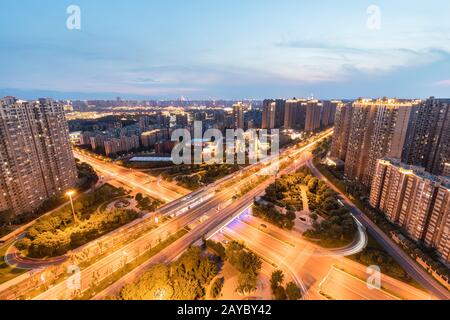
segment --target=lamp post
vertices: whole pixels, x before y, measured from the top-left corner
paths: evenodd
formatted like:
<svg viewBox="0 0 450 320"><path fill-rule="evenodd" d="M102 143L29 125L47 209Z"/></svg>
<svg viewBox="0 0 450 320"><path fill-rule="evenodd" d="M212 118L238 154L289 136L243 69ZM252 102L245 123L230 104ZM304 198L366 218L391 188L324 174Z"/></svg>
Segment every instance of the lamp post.
<svg viewBox="0 0 450 320"><path fill-rule="evenodd" d="M73 197L75 193L74 191L69 191L65 194L69 197L72 210L73 218L74 218L74 222L77 222L78 221L77 218L74 208L73 199Z"/></svg>

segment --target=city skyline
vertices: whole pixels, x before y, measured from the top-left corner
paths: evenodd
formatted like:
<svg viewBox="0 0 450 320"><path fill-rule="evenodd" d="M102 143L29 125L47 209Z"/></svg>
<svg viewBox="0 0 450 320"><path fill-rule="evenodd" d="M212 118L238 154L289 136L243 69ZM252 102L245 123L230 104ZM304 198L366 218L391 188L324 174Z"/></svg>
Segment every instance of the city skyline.
<svg viewBox="0 0 450 320"><path fill-rule="evenodd" d="M13 95L28 99L48 96L58 99L110 99L118 96L141 99L172 99L182 97L193 99L233 99L278 97L319 96L325 99L354 99L362 96L375 98L385 96L408 98L446 97L450 86L450 48L449 41L450 21L444 17L450 6L445 0L425 3L350 1L344 4L331 2L316 4L303 1L285 1L281 4L267 1L248 1L231 5L222 1L207 4L200 0L194 4L174 0L163 3L136 1L132 7L120 2L112 6L105 2L77 1L81 18L80 31L66 28L67 8L74 3L65 0L58 3L28 1L19 5L14 2L2 3L0 66L5 76L0 78L0 96ZM379 25L370 26L371 19L378 16L370 5L376 5L379 10Z"/></svg>

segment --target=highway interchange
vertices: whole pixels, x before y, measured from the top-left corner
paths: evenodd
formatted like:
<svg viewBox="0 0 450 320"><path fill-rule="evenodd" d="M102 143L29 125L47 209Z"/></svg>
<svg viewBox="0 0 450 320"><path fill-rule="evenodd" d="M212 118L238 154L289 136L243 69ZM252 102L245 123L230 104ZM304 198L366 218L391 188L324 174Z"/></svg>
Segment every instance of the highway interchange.
<svg viewBox="0 0 450 320"><path fill-rule="evenodd" d="M288 231L271 229L270 233L261 231L255 218L247 214L255 198L263 194L266 187L273 182L274 176L261 181L256 173L266 168L266 164L258 164L248 167L196 192L190 194L184 189L167 182L152 178L143 173L128 169L76 152L76 157L92 165L96 171L109 178L117 180L133 189L168 202L158 212L158 217L167 217L166 221L158 223L154 214L150 214L86 246L89 252L97 253L98 242L104 241L116 243L126 235L135 234L140 236L117 249L101 253L103 257L84 268L77 274L48 288L45 292L31 298L42 300L72 299L90 289L92 283L101 281L142 255L148 250L178 231L189 226L189 232L100 292L95 295L94 299L102 299L118 293L123 286L134 281L155 263L167 263L174 260L190 246L204 237L226 238L243 240L250 249L286 272L301 288L306 299L324 299L324 295L319 292L325 288L334 294L330 287L335 288L337 284L349 289L343 290L340 299L389 298L385 291L365 293L368 289L351 277L344 277L342 271L334 266L343 257L356 253L363 249L367 242L365 228L392 254L414 279L430 292L430 295L418 295L399 294L406 298L422 297L449 299L449 294L405 254L366 217L354 207L348 199L341 195L345 202L358 222L359 231L357 239L349 247L336 250L323 250ZM321 134L305 146L283 150L280 158L272 158L267 161L277 165L286 164L280 174L288 173L303 165L308 165L315 175L325 180L313 165L311 151L316 144L332 134L331 130ZM0 286L0 297L17 297L17 287L9 293L7 283ZM251 191L240 197L236 198L236 191L248 183L256 184ZM396 287L401 293L410 289L407 285L400 284ZM76 289L66 284L73 282L75 276L80 286ZM37 271L42 275L46 272L46 268ZM145 229L152 224L157 224L154 228ZM31 274L37 273L32 269Z"/></svg>

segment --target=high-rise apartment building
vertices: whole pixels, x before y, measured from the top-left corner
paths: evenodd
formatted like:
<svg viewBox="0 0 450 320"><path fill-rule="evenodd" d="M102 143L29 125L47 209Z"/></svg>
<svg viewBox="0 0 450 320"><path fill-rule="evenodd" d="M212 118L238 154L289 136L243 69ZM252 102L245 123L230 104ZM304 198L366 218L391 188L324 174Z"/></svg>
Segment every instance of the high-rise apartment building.
<svg viewBox="0 0 450 320"><path fill-rule="evenodd" d="M316 131L316 130L320 129L321 123L321 112L322 104L317 100L309 100L307 101L306 110L305 131L310 132Z"/></svg>
<svg viewBox="0 0 450 320"><path fill-rule="evenodd" d="M302 99L292 99L286 101L285 110L284 125L283 125L285 129L290 129L303 130L305 129L306 115L307 101Z"/></svg>
<svg viewBox="0 0 450 320"><path fill-rule="evenodd" d="M437 249L444 261L450 262L450 180L443 177L438 177L428 173L420 167L402 164L399 159L386 158L378 160L371 189L370 200L371 206L384 212L391 222L403 228L409 237L430 247Z"/></svg>
<svg viewBox="0 0 450 320"><path fill-rule="evenodd" d="M147 131L150 125L150 117L148 115L144 115L138 118L139 127L140 127L142 131Z"/></svg>
<svg viewBox="0 0 450 320"><path fill-rule="evenodd" d="M339 100L332 100L331 103L331 111L329 120L329 124L332 125L335 123L335 117L337 108L345 104L343 102Z"/></svg>
<svg viewBox="0 0 450 320"><path fill-rule="evenodd" d="M424 240L425 245L432 248L435 248L440 255L443 261L450 262L450 188L448 184L439 186L437 189L434 203L426 230Z"/></svg>
<svg viewBox="0 0 450 320"><path fill-rule="evenodd" d="M444 166L443 175L449 177L450 177L450 163L445 163Z"/></svg>
<svg viewBox="0 0 450 320"><path fill-rule="evenodd" d="M273 129L275 128L276 104L274 100L265 100L263 101L262 122L262 129Z"/></svg>
<svg viewBox="0 0 450 320"><path fill-rule="evenodd" d="M175 126L178 126L183 128L188 126L189 125L188 116L185 114L177 114L175 117Z"/></svg>
<svg viewBox="0 0 450 320"><path fill-rule="evenodd" d="M344 104L342 103L337 105L334 123L335 122L333 139L331 149L331 157L345 161L347 153L350 132L352 117L352 106L350 103Z"/></svg>
<svg viewBox="0 0 450 320"><path fill-rule="evenodd" d="M285 116L286 102L286 101L282 99L278 99L276 100L275 101L275 128L278 128L276 129L283 127L284 123Z"/></svg>
<svg viewBox="0 0 450 320"><path fill-rule="evenodd" d="M325 128L333 124L335 120L335 114L338 107L343 104L341 101L335 101L337 100L330 101L326 100L322 102L321 125L322 128Z"/></svg>
<svg viewBox="0 0 450 320"><path fill-rule="evenodd" d="M12 97L0 99L0 211L10 210L16 214L30 212L36 209L46 200L61 193L75 185L77 178L76 167L69 139L68 126L65 117L63 104L50 100L42 99L30 102L18 100Z"/></svg>
<svg viewBox="0 0 450 320"><path fill-rule="evenodd" d="M425 167L428 172L438 175L443 174L446 169L446 164L450 162L450 99L436 99L432 97L419 105L414 123L411 126L410 133L407 140L407 148L405 148L402 159L404 162Z"/></svg>
<svg viewBox="0 0 450 320"><path fill-rule="evenodd" d="M272 100L273 99L268 99L263 101L262 125L262 129L268 129L281 128L284 124L285 113L286 105L286 101L282 99Z"/></svg>
<svg viewBox="0 0 450 320"><path fill-rule="evenodd" d="M351 114L352 114L350 131L348 139L348 146L345 161L345 173L349 178L361 181L365 173L368 161L368 157L376 112L376 108L371 105L369 100L363 100L361 99L353 103Z"/></svg>
<svg viewBox="0 0 450 320"><path fill-rule="evenodd" d="M400 158L403 152L410 118L413 108L418 103L414 101L401 101L393 99L383 99L373 100L359 99L353 103L352 110L352 118L345 164L345 172L348 177L359 181L368 187L371 186L375 168L378 160L386 156L391 157Z"/></svg>
<svg viewBox="0 0 450 320"><path fill-rule="evenodd" d="M233 115L234 129L245 129L244 126L244 105L241 103L237 103L233 105Z"/></svg>

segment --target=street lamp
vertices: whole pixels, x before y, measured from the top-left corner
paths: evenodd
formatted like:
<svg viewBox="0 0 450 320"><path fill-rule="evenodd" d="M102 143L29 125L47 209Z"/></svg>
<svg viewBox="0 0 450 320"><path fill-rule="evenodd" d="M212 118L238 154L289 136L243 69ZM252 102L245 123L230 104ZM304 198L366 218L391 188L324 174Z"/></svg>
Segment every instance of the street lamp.
<svg viewBox="0 0 450 320"><path fill-rule="evenodd" d="M73 201L73 197L75 194L76 193L72 190L67 192L66 191L66 195L69 197L72 210L73 218L74 218L74 222L77 222L77 218L74 208Z"/></svg>

